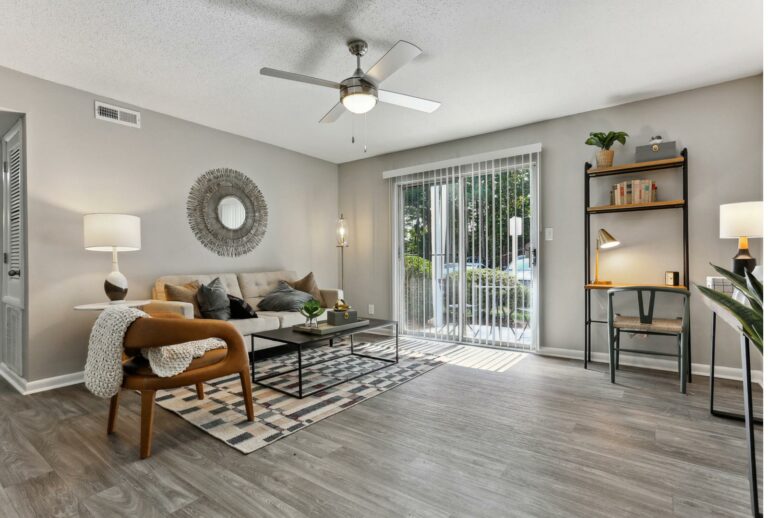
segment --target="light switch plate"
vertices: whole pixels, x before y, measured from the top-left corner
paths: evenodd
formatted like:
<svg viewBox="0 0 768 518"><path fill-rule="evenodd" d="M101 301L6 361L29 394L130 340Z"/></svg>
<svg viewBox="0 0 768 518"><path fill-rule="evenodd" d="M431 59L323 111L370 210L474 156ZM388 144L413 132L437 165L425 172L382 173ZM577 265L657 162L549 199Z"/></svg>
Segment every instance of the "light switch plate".
<svg viewBox="0 0 768 518"><path fill-rule="evenodd" d="M544 238L546 241L550 241L553 240L553 228L545 228L544 231Z"/></svg>
<svg viewBox="0 0 768 518"><path fill-rule="evenodd" d="M373 304L369 304L368 309L368 314L370 315L374 315L374 309L375 309Z"/></svg>

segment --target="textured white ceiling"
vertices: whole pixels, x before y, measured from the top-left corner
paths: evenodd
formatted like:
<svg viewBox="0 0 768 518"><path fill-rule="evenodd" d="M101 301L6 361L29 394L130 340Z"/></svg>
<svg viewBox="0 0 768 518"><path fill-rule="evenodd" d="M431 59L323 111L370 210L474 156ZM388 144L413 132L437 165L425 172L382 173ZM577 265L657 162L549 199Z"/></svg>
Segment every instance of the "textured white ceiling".
<svg viewBox="0 0 768 518"><path fill-rule="evenodd" d="M762 8L760 0L579 0L421 0L333 0L325 1L289 0L4 0L0 1L0 64L29 74L338 163L655 96L762 72ZM267 66L338 81L352 74L355 62L345 47L347 39L365 38L370 46L362 68L367 69L399 38L417 44L425 53L384 82L384 88L442 101L442 107L431 115L381 104L365 117L347 113L335 124L317 124L338 98L333 90L259 76L259 68ZM350 143L354 130L358 143Z"/></svg>

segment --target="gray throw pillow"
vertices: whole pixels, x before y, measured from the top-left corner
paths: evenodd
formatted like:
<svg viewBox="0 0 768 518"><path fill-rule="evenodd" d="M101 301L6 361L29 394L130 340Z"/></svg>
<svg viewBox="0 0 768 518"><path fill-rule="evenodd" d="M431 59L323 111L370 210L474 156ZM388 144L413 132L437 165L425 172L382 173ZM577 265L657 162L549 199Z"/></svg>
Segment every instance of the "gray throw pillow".
<svg viewBox="0 0 768 518"><path fill-rule="evenodd" d="M298 311L303 307L304 303L312 299L312 295L305 292L294 289L289 284L284 281L279 281L277 288L265 296L258 304L259 309L266 311Z"/></svg>
<svg viewBox="0 0 768 518"><path fill-rule="evenodd" d="M227 293L226 288L221 280L217 277L207 285L201 285L198 290L196 296L202 317L207 319L228 320L231 318L230 302Z"/></svg>

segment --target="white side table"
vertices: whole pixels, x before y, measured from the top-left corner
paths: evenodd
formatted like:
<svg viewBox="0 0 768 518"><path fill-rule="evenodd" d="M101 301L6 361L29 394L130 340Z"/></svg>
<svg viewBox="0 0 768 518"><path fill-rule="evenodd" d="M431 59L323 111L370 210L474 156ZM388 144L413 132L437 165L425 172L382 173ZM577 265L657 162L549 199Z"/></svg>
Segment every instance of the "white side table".
<svg viewBox="0 0 768 518"><path fill-rule="evenodd" d="M108 302L86 304L75 306L73 309L77 311L102 311L109 307L117 306L140 307L148 304L152 301L148 299L146 300L126 300L115 304Z"/></svg>

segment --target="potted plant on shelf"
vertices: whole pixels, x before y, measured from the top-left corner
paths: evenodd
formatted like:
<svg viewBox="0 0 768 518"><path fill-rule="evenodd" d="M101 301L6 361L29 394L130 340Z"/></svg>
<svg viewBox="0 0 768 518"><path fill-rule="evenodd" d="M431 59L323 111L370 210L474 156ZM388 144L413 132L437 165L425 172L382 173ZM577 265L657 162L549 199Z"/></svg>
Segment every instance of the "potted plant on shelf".
<svg viewBox="0 0 768 518"><path fill-rule="evenodd" d="M626 142L626 138L629 136L626 132L620 131L617 132L611 131L606 133L600 132L591 132L584 144L589 145L596 146L600 148L596 153L597 167L609 167L613 165L614 152L611 148L615 142L620 142L623 146Z"/></svg>

